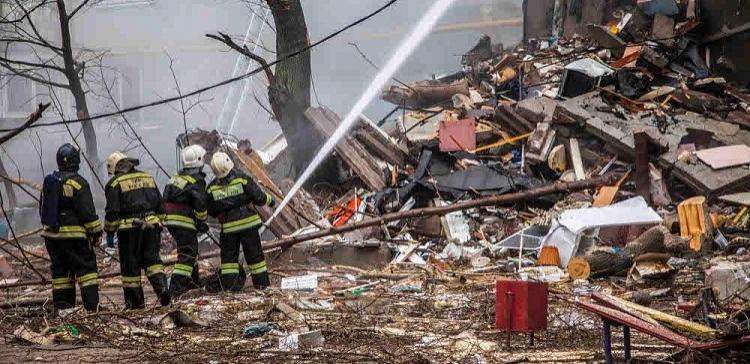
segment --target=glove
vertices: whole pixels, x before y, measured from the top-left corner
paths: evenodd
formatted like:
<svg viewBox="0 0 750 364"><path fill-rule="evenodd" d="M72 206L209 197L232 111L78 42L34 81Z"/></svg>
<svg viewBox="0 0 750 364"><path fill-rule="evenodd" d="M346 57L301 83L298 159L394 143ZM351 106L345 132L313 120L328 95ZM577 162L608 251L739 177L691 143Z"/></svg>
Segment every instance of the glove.
<svg viewBox="0 0 750 364"><path fill-rule="evenodd" d="M115 245L114 242L115 235L112 233L108 233L107 236L106 240L107 242L107 247L112 248L114 248Z"/></svg>
<svg viewBox="0 0 750 364"><path fill-rule="evenodd" d="M207 223L203 221L198 221L196 224L196 228L198 232L202 233L206 233L209 231L209 227Z"/></svg>
<svg viewBox="0 0 750 364"><path fill-rule="evenodd" d="M268 207L273 208L276 206L276 200L272 197L270 197L270 200L268 204Z"/></svg>

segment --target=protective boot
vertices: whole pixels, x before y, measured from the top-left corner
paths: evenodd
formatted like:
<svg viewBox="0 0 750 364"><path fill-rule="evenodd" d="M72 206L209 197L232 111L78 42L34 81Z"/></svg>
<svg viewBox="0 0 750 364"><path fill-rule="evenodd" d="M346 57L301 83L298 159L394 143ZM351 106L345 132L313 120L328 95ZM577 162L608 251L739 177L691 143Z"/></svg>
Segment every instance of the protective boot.
<svg viewBox="0 0 750 364"><path fill-rule="evenodd" d="M246 281L246 273L244 269L236 263L238 273L230 273L222 272L220 279L222 290L234 292L238 292L243 289Z"/></svg>
<svg viewBox="0 0 750 364"><path fill-rule="evenodd" d="M142 287L123 287L126 309L141 309L145 308L144 295Z"/></svg>
<svg viewBox="0 0 750 364"><path fill-rule="evenodd" d="M193 269L191 278L192 282L191 281L192 286L191 289L194 288L200 288L202 284L201 281L199 274L199 269L197 265L193 267Z"/></svg>
<svg viewBox="0 0 750 364"><path fill-rule="evenodd" d="M192 278L180 275L173 274L169 286L169 292L172 297L177 298L189 290L190 290L192 283Z"/></svg>
<svg viewBox="0 0 750 364"><path fill-rule="evenodd" d="M81 298L85 309L90 312L94 312L98 310L99 298L98 285L89 285L81 288Z"/></svg>
<svg viewBox="0 0 750 364"><path fill-rule="evenodd" d="M263 273L252 274L251 276L254 288L261 290L266 288L270 286L270 278L268 272L261 272Z"/></svg>
<svg viewBox="0 0 750 364"><path fill-rule="evenodd" d="M171 304L171 297L170 292L168 288L166 276L164 273L156 273L148 276L148 279L151 284L155 294L159 299L161 306L167 306Z"/></svg>
<svg viewBox="0 0 750 364"><path fill-rule="evenodd" d="M68 309L74 307L75 305L76 292L74 287L70 288L63 288L53 289L52 293L53 303L54 308L59 309Z"/></svg>

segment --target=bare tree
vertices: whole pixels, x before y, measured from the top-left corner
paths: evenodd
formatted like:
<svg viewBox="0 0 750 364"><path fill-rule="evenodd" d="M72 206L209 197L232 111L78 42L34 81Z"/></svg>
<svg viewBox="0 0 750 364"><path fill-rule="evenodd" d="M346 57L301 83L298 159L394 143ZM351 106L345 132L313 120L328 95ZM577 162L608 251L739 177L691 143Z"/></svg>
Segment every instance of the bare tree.
<svg viewBox="0 0 750 364"><path fill-rule="evenodd" d="M0 70L10 77L21 77L45 86L69 91L74 98L77 119L86 119L90 117L86 96L82 81L86 69L87 57L101 57L90 52L73 50L70 27L74 18L91 0L68 1L62 0L0 0L4 8L0 22ZM86 146L86 153L95 169L101 168L95 129L91 121L87 120L81 123ZM58 35L43 20L57 18L59 25ZM66 3L78 3L70 11L66 7ZM33 57L23 57L29 54Z"/></svg>
<svg viewBox="0 0 750 364"><path fill-rule="evenodd" d="M304 50L310 44L305 17L300 0L265 0L273 16L276 33L276 49L277 59L285 59L275 65L273 70L268 66L268 62L245 46L238 45L229 35L222 33L206 35L210 38L218 40L238 52L252 59L265 67L265 74L269 81L268 93L269 101L275 118L279 123L289 146L295 168L298 173L303 171L319 147L324 141L304 115L305 111L310 107L311 87L311 65L310 52L306 51L285 60L288 55Z"/></svg>

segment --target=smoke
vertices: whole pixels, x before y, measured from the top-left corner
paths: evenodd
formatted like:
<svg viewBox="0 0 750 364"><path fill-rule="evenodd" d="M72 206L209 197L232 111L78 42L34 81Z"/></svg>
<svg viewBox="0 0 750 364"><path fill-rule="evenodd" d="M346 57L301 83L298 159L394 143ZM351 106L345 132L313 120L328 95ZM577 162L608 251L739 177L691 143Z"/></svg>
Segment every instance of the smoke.
<svg viewBox="0 0 750 364"><path fill-rule="evenodd" d="M456 0L438 0L422 17L409 36L402 42L386 65L384 66L357 101L332 136L326 142L307 168L298 179L290 191L267 222L268 225L291 200L296 193L333 149L340 139L343 138L365 109L378 95L382 89L390 80L406 60L426 37L437 22Z"/></svg>

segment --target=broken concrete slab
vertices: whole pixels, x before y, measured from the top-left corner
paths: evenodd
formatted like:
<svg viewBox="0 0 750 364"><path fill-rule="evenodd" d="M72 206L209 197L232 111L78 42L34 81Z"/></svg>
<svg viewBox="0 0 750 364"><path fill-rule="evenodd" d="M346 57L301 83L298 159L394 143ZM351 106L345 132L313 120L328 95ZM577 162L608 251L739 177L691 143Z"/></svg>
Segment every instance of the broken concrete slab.
<svg viewBox="0 0 750 364"><path fill-rule="evenodd" d="M550 123L539 123L534 131L528 140L527 144L528 148L526 154L526 158L531 161L537 163L546 161L549 154L556 140L556 131L552 129Z"/></svg>
<svg viewBox="0 0 750 364"><path fill-rule="evenodd" d="M523 100L517 103L515 107L517 113L530 121L534 123L540 123L544 122L548 123L552 121L554 113L558 103L558 101L542 96L540 97L535 97Z"/></svg>
<svg viewBox="0 0 750 364"><path fill-rule="evenodd" d="M726 193L746 185L750 182L750 169L742 167L727 168L720 170L715 170L703 163L691 164L678 160L676 152L670 152L659 158L659 167L667 169L672 168L672 175L685 183L695 191L710 198L717 196L715 195Z"/></svg>
<svg viewBox="0 0 750 364"><path fill-rule="evenodd" d="M582 124L593 117L591 113L586 110L583 106L587 100L594 97L598 97L598 93L595 92L586 94L570 99L566 101L557 103L553 115L553 122L561 124Z"/></svg>
<svg viewBox="0 0 750 364"><path fill-rule="evenodd" d="M731 167L750 164L750 147L743 145L735 145L731 146L726 146L701 150L696 152L697 157L703 162L707 164L716 170Z"/></svg>
<svg viewBox="0 0 750 364"><path fill-rule="evenodd" d="M733 297L738 297L746 300L750 300L750 262L734 262L723 259L712 262L712 267L706 270L706 285L712 288L718 300L723 301Z"/></svg>
<svg viewBox="0 0 750 364"><path fill-rule="evenodd" d="M745 206L750 206L750 192L741 192L739 193L729 194L718 197L718 199L726 202L738 205Z"/></svg>
<svg viewBox="0 0 750 364"><path fill-rule="evenodd" d="M627 44L605 26L596 25L590 24L588 28L590 36L601 46L612 51L612 56L618 59L623 57Z"/></svg>

